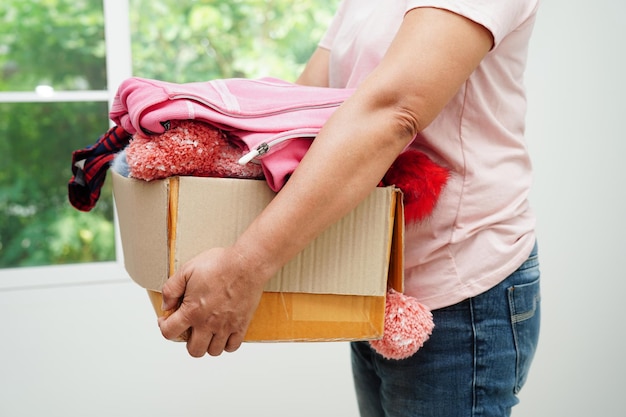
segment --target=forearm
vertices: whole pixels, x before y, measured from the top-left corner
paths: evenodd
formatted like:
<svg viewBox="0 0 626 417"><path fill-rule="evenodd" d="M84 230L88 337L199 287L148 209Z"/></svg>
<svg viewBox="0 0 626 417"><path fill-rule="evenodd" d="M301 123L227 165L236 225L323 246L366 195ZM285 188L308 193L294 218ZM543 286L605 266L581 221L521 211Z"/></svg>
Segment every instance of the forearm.
<svg viewBox="0 0 626 417"><path fill-rule="evenodd" d="M253 264L254 271L266 271L258 274L260 279L268 279L326 228L338 220L359 204L377 185L395 158L406 146L415 135L409 131L399 129L392 107L377 108L373 103L357 93L338 110L323 128L303 160L282 190L237 242L238 251Z"/></svg>
<svg viewBox="0 0 626 417"><path fill-rule="evenodd" d="M329 87L329 81L328 68L330 55L329 50L319 47L314 52L296 81L297 84L304 85L322 87Z"/></svg>

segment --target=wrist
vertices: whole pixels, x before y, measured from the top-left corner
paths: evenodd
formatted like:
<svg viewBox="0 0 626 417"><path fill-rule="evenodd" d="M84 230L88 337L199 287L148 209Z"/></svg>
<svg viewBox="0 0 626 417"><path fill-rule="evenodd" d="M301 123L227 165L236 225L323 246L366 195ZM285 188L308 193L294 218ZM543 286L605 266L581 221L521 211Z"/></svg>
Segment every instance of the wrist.
<svg viewBox="0 0 626 417"><path fill-rule="evenodd" d="M234 257L243 276L248 277L254 282L250 284L262 286L276 274L282 266L272 260L268 252L257 242L248 243L245 239L239 239L231 248Z"/></svg>

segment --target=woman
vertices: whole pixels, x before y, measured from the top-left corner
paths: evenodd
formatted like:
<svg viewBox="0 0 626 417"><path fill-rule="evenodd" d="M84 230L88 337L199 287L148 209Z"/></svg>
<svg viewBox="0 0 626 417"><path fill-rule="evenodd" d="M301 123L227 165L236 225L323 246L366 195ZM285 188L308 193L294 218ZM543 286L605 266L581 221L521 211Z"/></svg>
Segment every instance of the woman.
<svg viewBox="0 0 626 417"><path fill-rule="evenodd" d="M238 349L260 298L264 283L329 225L354 208L376 186L396 157L409 146L419 149L452 172L435 211L427 221L406 227L405 291L433 309L435 329L429 341L412 357L398 361L383 359L365 343L352 343L353 372L361 416L506 416L517 401L516 394L524 383L536 345L539 328L539 277L533 215L527 201L531 178L530 162L524 142L525 101L523 79L527 50L537 7L537 0L497 1L404 0L400 1L346 0L341 3L335 19L298 80L300 84L337 87L357 87L356 92L333 114L284 188L232 247L207 250L182 267L163 287L164 307L169 310L184 295L180 310L159 322L164 337L172 339L191 327L193 333L186 346L191 356L214 355ZM337 178L341 178L345 186L336 188Z"/></svg>

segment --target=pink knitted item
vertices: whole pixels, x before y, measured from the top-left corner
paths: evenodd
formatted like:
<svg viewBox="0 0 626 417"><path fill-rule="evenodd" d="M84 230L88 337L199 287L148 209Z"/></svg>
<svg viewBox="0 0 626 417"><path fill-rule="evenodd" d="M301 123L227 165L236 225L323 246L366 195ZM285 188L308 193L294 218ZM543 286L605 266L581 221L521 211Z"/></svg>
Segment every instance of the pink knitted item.
<svg viewBox="0 0 626 417"><path fill-rule="evenodd" d="M263 178L262 166L254 163L250 163L243 166L237 162L246 151L238 147L229 140L224 132L206 123L193 120L172 120L170 129L163 133L151 136L146 136L136 133L126 149L126 155L131 177L148 181L179 175L191 176L259 179Z"/></svg>
<svg viewBox="0 0 626 417"><path fill-rule="evenodd" d="M382 339L369 341L372 348L385 358L398 360L408 358L419 350L431 334L434 327L433 317L429 309L414 298L398 292L392 289L388 289L385 311L384 332Z"/></svg>

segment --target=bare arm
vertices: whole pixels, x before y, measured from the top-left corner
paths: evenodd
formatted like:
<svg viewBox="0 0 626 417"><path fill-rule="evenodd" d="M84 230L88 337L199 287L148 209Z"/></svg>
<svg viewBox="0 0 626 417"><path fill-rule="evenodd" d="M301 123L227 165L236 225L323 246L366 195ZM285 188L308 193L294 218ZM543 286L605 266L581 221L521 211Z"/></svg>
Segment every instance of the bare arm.
<svg viewBox="0 0 626 417"><path fill-rule="evenodd" d="M469 76L492 46L492 37L485 28L458 15L438 9L422 8L409 12L382 62L357 90L333 115L319 134L301 163L283 189L231 248L206 250L170 278L163 289L165 308L173 308L184 293L184 300L179 310L167 319L160 321L161 331L166 338L172 339L191 327L193 333L186 347L192 356L200 356L207 352L212 355L236 350L242 342L247 328L261 295L263 285L286 263L309 244L317 235L360 203L378 183L390 165L415 135L432 121ZM327 68L327 51L318 50L299 81L303 83L327 83L327 78L316 74L316 70Z"/></svg>
<svg viewBox="0 0 626 417"><path fill-rule="evenodd" d="M329 50L318 47L314 52L296 82L298 84L312 86L325 87L329 87L329 80L328 73L330 54Z"/></svg>

